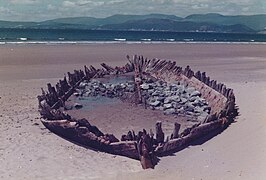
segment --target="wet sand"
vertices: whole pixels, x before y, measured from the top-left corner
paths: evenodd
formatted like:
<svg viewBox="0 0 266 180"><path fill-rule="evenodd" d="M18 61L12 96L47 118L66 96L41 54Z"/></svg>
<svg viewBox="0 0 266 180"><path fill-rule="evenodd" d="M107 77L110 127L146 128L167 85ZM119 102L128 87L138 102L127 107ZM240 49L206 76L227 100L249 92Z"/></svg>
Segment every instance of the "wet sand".
<svg viewBox="0 0 266 180"><path fill-rule="evenodd" d="M91 44L87 45L10 45L0 46L0 166L0 179L126 179L248 179L266 179L266 117L265 113L266 101L266 45L208 44ZM54 83L67 72L91 64L96 65L102 62L117 65L126 63L125 56L127 55L142 54L149 58L174 59L182 66L191 65L192 69L206 71L209 76L233 88L235 92L240 115L232 125L222 133L202 144L195 144L171 156L162 158L154 170L142 170L138 161L126 158L89 150L71 143L51 133L40 123L37 108L37 101L36 97L40 92L40 87L45 87L47 82Z"/></svg>
<svg viewBox="0 0 266 180"><path fill-rule="evenodd" d="M76 110L75 108L66 112L72 117L78 119L84 118L88 119L90 123L98 127L104 134L107 133L115 135L120 140L122 135L126 135L128 131L132 131L133 130L136 134L144 129L150 132L150 130L155 134L155 125L157 121L162 121L162 127L166 138L168 135L169 139L174 129L174 123L177 122L181 124L180 132L183 132L184 129L192 126L199 122L195 121L195 116L192 123L191 117L180 116L174 115L164 115L163 111L157 110L146 109L142 106L129 103L124 103L122 102L120 103L104 104L98 105L88 110L84 108ZM78 102L82 103L81 101Z"/></svg>

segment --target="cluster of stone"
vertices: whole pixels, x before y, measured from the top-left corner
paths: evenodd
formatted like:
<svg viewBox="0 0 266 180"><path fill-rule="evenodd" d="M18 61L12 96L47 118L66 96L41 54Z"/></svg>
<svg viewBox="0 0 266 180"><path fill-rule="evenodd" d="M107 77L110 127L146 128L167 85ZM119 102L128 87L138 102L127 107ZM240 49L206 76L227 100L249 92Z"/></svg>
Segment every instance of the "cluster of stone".
<svg viewBox="0 0 266 180"><path fill-rule="evenodd" d="M178 83L168 83L160 81L150 83L143 83L141 86L142 91L142 95L144 98L146 103L151 109L155 109L164 111L164 114L184 114L194 116L207 116L210 112L210 108L207 103L205 99L201 98L201 93L192 87L186 87L185 85Z"/></svg>
<svg viewBox="0 0 266 180"><path fill-rule="evenodd" d="M93 96L97 96L99 95L109 97L109 98L120 97L126 92L131 92L131 93L135 91L135 86L133 81L128 81L124 83L103 83L98 80L94 79L91 79L91 81L84 81L80 83L74 94L76 96L83 96L88 97Z"/></svg>

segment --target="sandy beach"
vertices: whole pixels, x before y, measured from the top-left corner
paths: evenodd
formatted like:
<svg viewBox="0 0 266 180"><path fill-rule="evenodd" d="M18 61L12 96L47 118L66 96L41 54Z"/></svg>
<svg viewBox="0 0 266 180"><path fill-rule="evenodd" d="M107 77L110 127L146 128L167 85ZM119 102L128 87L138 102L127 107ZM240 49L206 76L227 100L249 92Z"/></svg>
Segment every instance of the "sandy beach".
<svg viewBox="0 0 266 180"><path fill-rule="evenodd" d="M266 179L266 116L265 112L266 102L266 45L252 44L195 44L191 43L179 44L126 44L119 43L113 44L51 45L0 45L0 179L143 179L239 179ZM154 170L142 170L139 161L127 158L90 150L83 148L65 140L48 131L41 123L36 96L41 93L40 87L46 87L47 82L56 83L66 72L83 68L84 65L98 65L102 62L113 65L121 65L126 63L126 54L130 55L141 54L146 57L174 60L181 66L190 65L193 70L206 71L210 77L224 83L229 87L233 88L240 114L234 123L229 126L226 130L203 144L195 144L171 156L161 158ZM98 115L94 113L94 118Z"/></svg>

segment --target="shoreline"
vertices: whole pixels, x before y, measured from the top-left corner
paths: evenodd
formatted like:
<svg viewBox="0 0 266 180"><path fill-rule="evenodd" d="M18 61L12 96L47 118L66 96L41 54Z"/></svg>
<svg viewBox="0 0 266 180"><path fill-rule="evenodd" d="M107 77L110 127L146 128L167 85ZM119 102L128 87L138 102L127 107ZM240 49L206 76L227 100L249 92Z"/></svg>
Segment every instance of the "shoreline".
<svg viewBox="0 0 266 180"><path fill-rule="evenodd" d="M0 46L9 45L56 45L84 45L103 44L226 44L245 45L266 45L266 42L264 41L258 42L260 41L8 41L4 42L0 41Z"/></svg>

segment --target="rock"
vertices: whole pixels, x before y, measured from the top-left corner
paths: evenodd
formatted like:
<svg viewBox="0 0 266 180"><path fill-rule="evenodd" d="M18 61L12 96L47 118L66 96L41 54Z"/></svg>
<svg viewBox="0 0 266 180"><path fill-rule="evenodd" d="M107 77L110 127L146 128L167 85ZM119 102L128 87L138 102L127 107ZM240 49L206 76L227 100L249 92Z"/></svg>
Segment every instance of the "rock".
<svg viewBox="0 0 266 180"><path fill-rule="evenodd" d="M203 113L203 109L199 107L195 107L194 110L195 113L201 113L199 114Z"/></svg>
<svg viewBox="0 0 266 180"><path fill-rule="evenodd" d="M204 106L203 108L203 112L204 111L208 113L210 113L211 109L212 108L208 106Z"/></svg>
<svg viewBox="0 0 266 180"><path fill-rule="evenodd" d="M153 87L151 85L147 84L143 83L145 84L140 85L141 88L145 90L151 89Z"/></svg>
<svg viewBox="0 0 266 180"><path fill-rule="evenodd" d="M163 91L164 91L164 87L156 87L156 89L159 93Z"/></svg>
<svg viewBox="0 0 266 180"><path fill-rule="evenodd" d="M134 86L130 85L127 87L127 88L129 92L134 92L135 90Z"/></svg>
<svg viewBox="0 0 266 180"><path fill-rule="evenodd" d="M173 114L177 113L176 112L174 108L169 108L171 109L166 109L164 110L164 114L168 115Z"/></svg>
<svg viewBox="0 0 266 180"><path fill-rule="evenodd" d="M110 90L113 90L114 89L116 85L115 84L111 84L109 87Z"/></svg>
<svg viewBox="0 0 266 180"><path fill-rule="evenodd" d="M185 104L188 100L185 98L181 97L180 100L180 104Z"/></svg>
<svg viewBox="0 0 266 180"><path fill-rule="evenodd" d="M100 84L100 81L95 79L91 79L91 84L96 85Z"/></svg>
<svg viewBox="0 0 266 180"><path fill-rule="evenodd" d="M195 107L190 103L187 103L185 107L185 110L190 112L194 112Z"/></svg>
<svg viewBox="0 0 266 180"><path fill-rule="evenodd" d="M201 96L201 93L198 91L193 91L190 95L191 97L196 96Z"/></svg>
<svg viewBox="0 0 266 180"><path fill-rule="evenodd" d="M115 91L119 91L123 89L121 85L120 84L116 84L114 88Z"/></svg>
<svg viewBox="0 0 266 180"><path fill-rule="evenodd" d="M164 93L160 93L159 96L160 97L165 97L165 94Z"/></svg>
<svg viewBox="0 0 266 180"><path fill-rule="evenodd" d="M88 84L84 82L82 82L79 84L79 88L84 89L85 89L85 88Z"/></svg>
<svg viewBox="0 0 266 180"><path fill-rule="evenodd" d="M141 95L145 97L148 97L149 95L147 90L143 90L142 92L141 90Z"/></svg>
<svg viewBox="0 0 266 180"><path fill-rule="evenodd" d="M178 85L176 84L170 84L169 87L171 91L177 91L178 89Z"/></svg>
<svg viewBox="0 0 266 180"><path fill-rule="evenodd" d="M192 116L196 115L194 113L190 111L186 111L186 114Z"/></svg>
<svg viewBox="0 0 266 180"><path fill-rule="evenodd" d="M164 91L164 96L168 97L172 96L172 92L170 91Z"/></svg>
<svg viewBox="0 0 266 180"><path fill-rule="evenodd" d="M171 103L174 108L178 108L180 106L177 102L173 102Z"/></svg>
<svg viewBox="0 0 266 180"><path fill-rule="evenodd" d="M83 96L88 97L90 96L91 92L89 89L88 91L86 91L83 95Z"/></svg>
<svg viewBox="0 0 266 180"><path fill-rule="evenodd" d="M189 96L189 95L185 90L180 92L181 93L181 97L183 97L188 98Z"/></svg>
<svg viewBox="0 0 266 180"><path fill-rule="evenodd" d="M162 102L164 101L165 97L157 97L156 100Z"/></svg>
<svg viewBox="0 0 266 180"><path fill-rule="evenodd" d="M120 85L122 89L125 89L127 87L126 84L121 83Z"/></svg>
<svg viewBox="0 0 266 180"><path fill-rule="evenodd" d="M161 102L156 100L157 101L151 102L148 104L154 107L159 106Z"/></svg>
<svg viewBox="0 0 266 180"><path fill-rule="evenodd" d="M153 92L151 95L154 96L159 96L160 92L158 91Z"/></svg>
<svg viewBox="0 0 266 180"><path fill-rule="evenodd" d="M185 112L184 107L180 107L182 108L179 108L175 111L180 114L184 114Z"/></svg>
<svg viewBox="0 0 266 180"><path fill-rule="evenodd" d="M187 93L192 94L195 90L196 89L192 87L188 87L186 90Z"/></svg>
<svg viewBox="0 0 266 180"><path fill-rule="evenodd" d="M145 82L150 83L154 83L154 79L150 78L147 78Z"/></svg>
<svg viewBox="0 0 266 180"><path fill-rule="evenodd" d="M154 90L152 89L150 89L147 91L149 95L152 95L154 92Z"/></svg>
<svg viewBox="0 0 266 180"><path fill-rule="evenodd" d="M102 87L100 87L99 90L104 93L106 90L106 88Z"/></svg>
<svg viewBox="0 0 266 180"><path fill-rule="evenodd" d="M100 90L100 86L97 85L93 86L93 87L95 91L99 91Z"/></svg>
<svg viewBox="0 0 266 180"><path fill-rule="evenodd" d="M69 105L65 105L64 108L64 110L69 110L73 109L73 106Z"/></svg>
<svg viewBox="0 0 266 180"><path fill-rule="evenodd" d="M170 91L170 88L171 87L167 86L163 89L166 91Z"/></svg>
<svg viewBox="0 0 266 180"><path fill-rule="evenodd" d="M197 98L193 103L192 101L192 105L196 106L200 106L201 107L203 105L202 102L200 102Z"/></svg>
<svg viewBox="0 0 266 180"><path fill-rule="evenodd" d="M154 108L157 110L163 111L165 109L161 106L158 106Z"/></svg>
<svg viewBox="0 0 266 180"><path fill-rule="evenodd" d="M164 109L168 109L173 107L171 103L168 103L163 105Z"/></svg>
<svg viewBox="0 0 266 180"><path fill-rule="evenodd" d="M92 89L92 86L86 86L85 89L87 91Z"/></svg>
<svg viewBox="0 0 266 180"><path fill-rule="evenodd" d="M179 95L180 97L181 93L181 90L179 88L176 92L175 90L175 95Z"/></svg>
<svg viewBox="0 0 266 180"><path fill-rule="evenodd" d="M171 100L176 102L180 102L181 100L179 96L177 95L173 95L175 96L171 96Z"/></svg>
<svg viewBox="0 0 266 180"><path fill-rule="evenodd" d="M164 103L167 104L172 102L172 101L171 97L167 97L164 99Z"/></svg>
<svg viewBox="0 0 266 180"><path fill-rule="evenodd" d="M73 93L74 96L78 97L80 94L77 92Z"/></svg>
<svg viewBox="0 0 266 180"><path fill-rule="evenodd" d="M196 96L191 96L189 99L190 102L195 102L193 101L198 100L198 97Z"/></svg>
<svg viewBox="0 0 266 180"><path fill-rule="evenodd" d="M184 91L185 90L185 86L183 85L179 85L177 86L180 91Z"/></svg>
<svg viewBox="0 0 266 180"><path fill-rule="evenodd" d="M83 107L83 105L78 103L75 103L74 106L76 109L79 109Z"/></svg>

